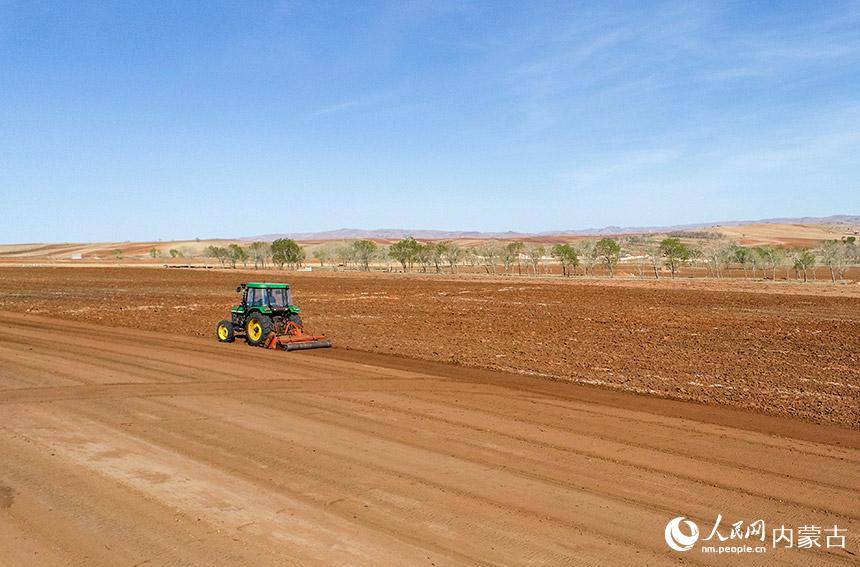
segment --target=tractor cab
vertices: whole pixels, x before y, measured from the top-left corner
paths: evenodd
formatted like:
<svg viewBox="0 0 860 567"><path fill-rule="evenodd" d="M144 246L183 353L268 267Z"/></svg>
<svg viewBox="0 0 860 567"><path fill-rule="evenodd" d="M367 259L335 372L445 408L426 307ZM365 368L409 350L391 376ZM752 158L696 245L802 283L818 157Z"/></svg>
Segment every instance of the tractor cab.
<svg viewBox="0 0 860 567"><path fill-rule="evenodd" d="M248 283L237 286L236 291L242 294L241 304L231 310L235 313L248 313L255 311L268 314L279 312L286 312L297 314L301 312L300 308L292 303L292 291L289 284L271 283Z"/></svg>

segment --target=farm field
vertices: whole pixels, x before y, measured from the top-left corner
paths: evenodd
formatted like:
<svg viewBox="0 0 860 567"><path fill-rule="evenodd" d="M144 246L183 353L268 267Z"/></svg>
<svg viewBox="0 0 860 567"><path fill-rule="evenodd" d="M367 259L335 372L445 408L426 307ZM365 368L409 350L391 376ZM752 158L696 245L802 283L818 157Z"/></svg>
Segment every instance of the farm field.
<svg viewBox="0 0 860 567"><path fill-rule="evenodd" d="M705 528L721 513L724 522L762 520L768 525L838 525L846 533L845 548L777 549L745 558L744 564L851 565L860 540L856 495L860 487L860 438L855 430L471 368L337 349L290 354L200 338L73 321L4 312L0 324L0 565L210 565L214 564L301 565L506 565L731 563L734 558L671 552L663 540L665 521L683 514ZM153 294L140 273L135 275L138 291ZM104 320L130 324L134 319Z"/></svg>
<svg viewBox="0 0 860 567"><path fill-rule="evenodd" d="M0 269L0 311L55 317L105 326L157 331L172 336L212 337L215 324L236 300L235 286L242 281L269 279L290 282L310 330L328 334L340 351L349 349L522 374L536 381L555 380L803 419L812 422L860 428L860 293L856 285L842 286L692 280L680 281L583 281L429 277L413 275L338 273L287 273L145 268L5 268Z"/></svg>

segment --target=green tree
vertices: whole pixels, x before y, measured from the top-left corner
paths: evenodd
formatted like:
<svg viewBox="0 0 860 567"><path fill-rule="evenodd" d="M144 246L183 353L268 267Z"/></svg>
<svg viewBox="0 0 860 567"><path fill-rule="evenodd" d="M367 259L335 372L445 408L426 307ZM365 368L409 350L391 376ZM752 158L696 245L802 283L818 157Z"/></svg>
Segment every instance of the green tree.
<svg viewBox="0 0 860 567"><path fill-rule="evenodd" d="M816 261L816 257L812 251L804 249L797 249L791 252L792 263L795 270L796 279L800 279L801 274L805 284L808 280L808 271L814 268Z"/></svg>
<svg viewBox="0 0 860 567"><path fill-rule="evenodd" d="M404 271L411 270L416 260L421 245L411 236L391 245L389 249L389 255L396 260L400 262Z"/></svg>
<svg viewBox="0 0 860 567"><path fill-rule="evenodd" d="M748 268L754 253L748 248L737 245L733 245L731 251L731 259L736 263L740 264L746 277L748 273Z"/></svg>
<svg viewBox="0 0 860 567"><path fill-rule="evenodd" d="M272 256L272 261L277 265L279 269L283 269L285 264L296 268L300 266L306 257L304 248L298 244L294 239L277 239L271 244Z"/></svg>
<svg viewBox="0 0 860 567"><path fill-rule="evenodd" d="M203 250L204 257L214 258L218 260L222 268L226 267L226 262L228 259L228 252L225 248L212 245Z"/></svg>
<svg viewBox="0 0 860 567"><path fill-rule="evenodd" d="M609 276L613 278L613 268L619 262L621 248L618 242L614 238L605 237L598 241L595 246L595 251L602 261L607 267L609 272Z"/></svg>
<svg viewBox="0 0 860 567"><path fill-rule="evenodd" d="M326 262L330 262L334 255L334 251L332 249L329 245L324 245L315 249L312 254L313 258L319 261L320 267L324 267Z"/></svg>
<svg viewBox="0 0 860 567"><path fill-rule="evenodd" d="M228 244L228 254L232 267L235 268L237 262L242 262L243 267L247 268L247 261L249 257L245 249L234 243Z"/></svg>
<svg viewBox="0 0 860 567"><path fill-rule="evenodd" d="M422 272L426 272L428 267L432 262L432 256L435 246L431 243L427 243L419 245L416 252L416 260L422 267Z"/></svg>
<svg viewBox="0 0 860 567"><path fill-rule="evenodd" d="M689 248L677 238L666 238L661 241L659 246L660 252L670 270L673 279L681 263L689 259Z"/></svg>
<svg viewBox="0 0 860 567"><path fill-rule="evenodd" d="M364 271L370 271L369 264L370 260L376 252L378 247L376 243L370 240L357 240L352 243L352 247L355 253L355 257Z"/></svg>
<svg viewBox="0 0 860 567"><path fill-rule="evenodd" d="M566 278L570 276L580 264L579 255L575 248L568 244L555 244L551 250L551 255L559 260L563 269L563 274Z"/></svg>

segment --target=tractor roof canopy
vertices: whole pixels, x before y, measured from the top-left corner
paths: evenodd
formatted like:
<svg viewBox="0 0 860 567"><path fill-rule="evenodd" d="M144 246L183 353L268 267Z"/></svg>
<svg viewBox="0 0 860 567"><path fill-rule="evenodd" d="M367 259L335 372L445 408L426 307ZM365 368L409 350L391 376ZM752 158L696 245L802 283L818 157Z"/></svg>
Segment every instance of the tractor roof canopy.
<svg viewBox="0 0 860 567"><path fill-rule="evenodd" d="M276 289L289 289L289 284L281 283L250 282L244 285L249 288L253 288Z"/></svg>

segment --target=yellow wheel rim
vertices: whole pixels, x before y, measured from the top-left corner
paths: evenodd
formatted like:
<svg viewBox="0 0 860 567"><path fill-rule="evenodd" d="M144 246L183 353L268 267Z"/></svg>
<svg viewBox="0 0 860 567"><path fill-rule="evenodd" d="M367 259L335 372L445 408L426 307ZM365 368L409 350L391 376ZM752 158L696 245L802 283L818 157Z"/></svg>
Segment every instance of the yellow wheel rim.
<svg viewBox="0 0 860 567"><path fill-rule="evenodd" d="M228 328L224 325L220 325L218 328L218 335L221 340L227 340L229 333Z"/></svg>
<svg viewBox="0 0 860 567"><path fill-rule="evenodd" d="M248 334L250 338L254 341L259 341L262 336L262 327L258 321L254 320L249 323L248 328Z"/></svg>

